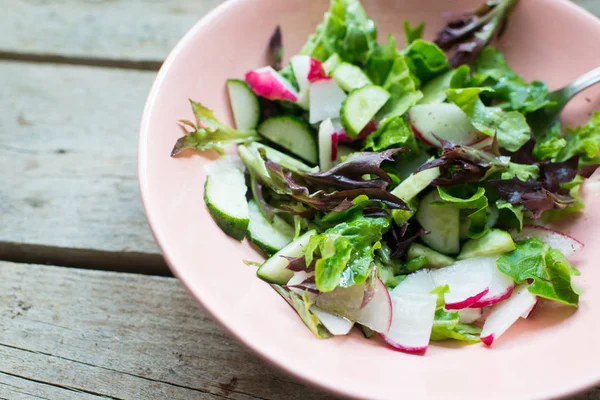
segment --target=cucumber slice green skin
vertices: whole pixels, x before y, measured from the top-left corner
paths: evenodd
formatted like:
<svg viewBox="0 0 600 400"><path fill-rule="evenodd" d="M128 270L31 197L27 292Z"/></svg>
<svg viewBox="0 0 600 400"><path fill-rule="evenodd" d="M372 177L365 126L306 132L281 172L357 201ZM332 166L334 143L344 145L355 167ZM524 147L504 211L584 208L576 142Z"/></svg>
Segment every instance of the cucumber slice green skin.
<svg viewBox="0 0 600 400"><path fill-rule="evenodd" d="M447 256L418 243L413 243L409 248L407 252L407 260L409 260L422 256L426 257L428 262L428 267L439 268L449 266L456 261L452 258Z"/></svg>
<svg viewBox="0 0 600 400"><path fill-rule="evenodd" d="M304 250L310 239L316 232L316 230L310 230L277 252L263 263L263 265L258 269L257 274L258 277L270 283L282 285L286 284L294 274L292 270L286 269L289 262L285 257L298 257L304 254Z"/></svg>
<svg viewBox="0 0 600 400"><path fill-rule="evenodd" d="M233 115L235 121L236 129L241 130L251 130L256 128L260 119L261 109L259 100L255 93L251 90L246 82L234 79L229 79L227 82L227 87Z"/></svg>
<svg viewBox="0 0 600 400"><path fill-rule="evenodd" d="M515 244L511 236L508 232L498 229L490 229L483 237L476 239L472 239L464 243L461 251L457 258L458 260L463 259L486 256L501 254L512 251L516 248Z"/></svg>
<svg viewBox="0 0 600 400"><path fill-rule="evenodd" d="M278 116L269 118L260 124L258 128L259 134L286 149L292 153L314 165L318 164L318 154L317 145L314 132L310 126L300 118L291 116Z"/></svg>
<svg viewBox="0 0 600 400"><path fill-rule="evenodd" d="M380 109L384 106L391 96L386 90L379 86L373 85L367 85L352 91L348 96L342 105L341 116L341 121L347 135L351 137L356 137L375 116Z"/></svg>
<svg viewBox="0 0 600 400"><path fill-rule="evenodd" d="M271 224L260 211L256 203L252 199L248 204L250 220L248 227L247 234L248 239L268 255L275 253L283 248L293 240L295 233L295 229L286 222L279 216L275 215Z"/></svg>
<svg viewBox="0 0 600 400"><path fill-rule="evenodd" d="M446 254L457 254L460 250L459 230L460 214L460 210L455 208L439 207L431 206L430 203L442 201L437 190L435 189L424 196L421 200L415 217L424 229L431 233L422 237L423 242L436 251Z"/></svg>
<svg viewBox="0 0 600 400"><path fill-rule="evenodd" d="M239 241L243 240L246 234L249 224L249 218L240 218L234 217L219 209L216 205L212 203L209 197L211 179L210 177L205 181L204 194L204 200L211 216L215 222L221 229L225 233L229 236Z"/></svg>
<svg viewBox="0 0 600 400"><path fill-rule="evenodd" d="M207 176L204 188L204 199L210 214L219 227L228 235L237 240L242 240L245 236L249 221L249 217L246 199L247 188L244 173L245 165L239 156L227 155L207 165L206 170Z"/></svg>
<svg viewBox="0 0 600 400"><path fill-rule="evenodd" d="M372 85L372 83L368 76L358 67L349 63L343 62L334 70L333 77L342 89L348 92L358 89L367 85Z"/></svg>

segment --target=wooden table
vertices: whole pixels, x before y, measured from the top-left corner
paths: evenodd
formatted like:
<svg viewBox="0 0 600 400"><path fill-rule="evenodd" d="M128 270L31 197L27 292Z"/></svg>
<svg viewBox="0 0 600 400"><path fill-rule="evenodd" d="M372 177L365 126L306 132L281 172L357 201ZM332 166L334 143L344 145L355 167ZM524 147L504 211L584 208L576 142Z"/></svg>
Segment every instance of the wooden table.
<svg viewBox="0 0 600 400"><path fill-rule="evenodd" d="M0 0L0 261L0 398L9 399L322 399L333 397L303 384L259 359L226 334L171 276L146 223L138 191L136 171L137 132L144 101L160 63L183 33L222 0ZM582 4L600 16L600 0L578 0ZM600 399L600 389L576 397L580 399Z"/></svg>

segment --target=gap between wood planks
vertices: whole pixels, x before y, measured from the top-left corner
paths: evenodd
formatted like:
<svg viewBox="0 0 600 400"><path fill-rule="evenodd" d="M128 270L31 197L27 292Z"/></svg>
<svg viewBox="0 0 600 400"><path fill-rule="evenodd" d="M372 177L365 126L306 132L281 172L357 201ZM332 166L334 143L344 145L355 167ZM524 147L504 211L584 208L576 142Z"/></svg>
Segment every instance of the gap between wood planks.
<svg viewBox="0 0 600 400"><path fill-rule="evenodd" d="M162 61L146 60L133 60L111 59L76 56L67 56L55 54L36 54L5 51L0 51L0 60L5 61L58 64L63 65L90 66L95 67L114 68L147 71L158 71L162 65Z"/></svg>
<svg viewBox="0 0 600 400"><path fill-rule="evenodd" d="M90 249L64 248L49 246L8 242L0 242L0 261L8 261L17 263L50 265L82 269L90 269L108 271L123 272L171 277L173 276L161 254L152 254L137 252L113 252Z"/></svg>

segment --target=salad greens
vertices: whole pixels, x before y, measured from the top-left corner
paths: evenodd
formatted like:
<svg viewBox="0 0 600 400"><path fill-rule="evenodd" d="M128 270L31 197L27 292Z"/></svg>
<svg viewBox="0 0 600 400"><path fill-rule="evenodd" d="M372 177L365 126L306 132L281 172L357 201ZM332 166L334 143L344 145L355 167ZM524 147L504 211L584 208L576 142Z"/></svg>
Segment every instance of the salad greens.
<svg viewBox="0 0 600 400"><path fill-rule="evenodd" d="M390 345L406 352L422 352L430 341L450 340L491 345L518 317L527 318L539 298L577 307L580 295L572 278L580 273L567 259L584 245L569 236L540 226L540 222L548 222L580 212L585 207L579 189L596 169L600 150L600 110L582 127L565 129L557 122L549 131L532 133L527 116L552 104L547 98L548 89L542 81L525 82L508 64L501 52L489 43L501 33L517 0L492 0L442 29L434 43L423 39L424 26L404 21L404 47L391 34L380 45L375 24L357 0L332 0L329 11L297 55L284 65L281 29L277 27L267 44L271 65L248 72L243 80L229 80L227 84L237 129L222 124L205 105L191 100L195 121L181 120L187 134L178 139L170 155L176 156L189 149L223 151L237 144L237 154L215 160L205 198L210 214L225 233L238 240L244 236L269 258L259 265L258 276L275 287L318 338L347 334L355 323L370 338L375 331Z"/></svg>

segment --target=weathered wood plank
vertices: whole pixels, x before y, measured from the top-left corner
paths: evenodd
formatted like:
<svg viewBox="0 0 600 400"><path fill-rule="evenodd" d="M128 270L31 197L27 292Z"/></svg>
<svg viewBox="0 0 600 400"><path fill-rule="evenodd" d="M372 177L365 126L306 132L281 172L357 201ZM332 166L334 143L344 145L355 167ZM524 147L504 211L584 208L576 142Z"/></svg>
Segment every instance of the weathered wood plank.
<svg viewBox="0 0 600 400"><path fill-rule="evenodd" d="M15 391L23 392L22 399L25 395L56 399L93 399L97 396L120 399L214 399L221 398L245 400L254 399L326 399L331 397L296 381L258 359L225 333L198 305L192 297L171 278L0 262L0 387L0 397L15 398ZM55 394L64 387L65 396Z"/></svg>
<svg viewBox="0 0 600 400"><path fill-rule="evenodd" d="M22 59L22 54L37 54L42 59L53 60L52 56L71 57L76 61L92 64L98 59L108 60L101 65L119 65L118 60L127 60L141 63L125 64L142 68L153 68L165 58L169 51L186 31L198 20L225 0L199 0L193 1L165 0L161 1L141 0L101 0L90 2L82 2L78 0L48 0L35 2L26 0L0 0L0 32L0 56L4 58L13 56ZM600 3L596 0L573 0L578 4L600 16Z"/></svg>
<svg viewBox="0 0 600 400"><path fill-rule="evenodd" d="M138 128L145 99L154 78L154 73L98 68L61 66L6 62L0 62L0 109L4 110L0 118L0 196L0 258L67 265L128 270L166 273L166 267L148 227L139 196L136 161Z"/></svg>
<svg viewBox="0 0 600 400"><path fill-rule="evenodd" d="M162 61L177 41L192 25L224 0L200 0L190 1L168 0L159 1L147 0L98 0L94 1L62 0L31 1L25 0L0 0L0 51L20 53L51 54L79 57L89 57L113 60L133 60Z"/></svg>

